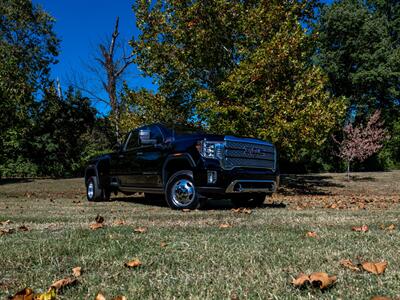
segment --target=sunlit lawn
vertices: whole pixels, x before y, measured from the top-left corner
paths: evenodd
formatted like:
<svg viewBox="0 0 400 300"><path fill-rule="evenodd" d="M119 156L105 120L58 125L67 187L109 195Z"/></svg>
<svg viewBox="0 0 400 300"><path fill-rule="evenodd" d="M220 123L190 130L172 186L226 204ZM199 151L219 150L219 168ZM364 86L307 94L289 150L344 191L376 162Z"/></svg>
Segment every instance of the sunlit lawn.
<svg viewBox="0 0 400 300"><path fill-rule="evenodd" d="M37 291L46 291L53 281L70 275L73 267L81 265L83 272L78 285L67 288L59 294L58 299L93 299L100 290L110 299L118 295L125 295L129 299L237 299L369 299L375 295L400 296L400 228L390 231L381 230L380 225L399 224L400 208L396 200L396 188L381 189L373 195L374 188L398 178L399 172L388 175L372 174L367 189L362 188L366 180L348 184L335 174L323 180L333 184L320 185L318 192L300 196L297 189L283 189L284 193L273 198L266 207L252 210L252 214L238 213L231 210L229 201L213 202L204 210L187 212L173 211L159 203L148 203L139 197L123 198L119 197L108 203L87 203L84 197L84 187L81 179L63 180L41 180L30 182L1 182L0 187L0 221L11 219L12 223L0 227L17 229L22 224L30 229L0 236L0 299L5 298L28 286ZM379 204L386 198L391 200L386 209L372 206L367 200L365 209L357 209L357 202L348 209L327 209L317 206L300 209L298 203L302 198L314 204L319 198L327 203L343 194L341 201L352 201L352 189L359 198L379 197ZM301 290L292 287L291 280L300 272L308 272L321 271L337 275L339 281L325 292L310 288ZM339 261L345 258L377 261L386 260L389 264L385 274L378 276L363 272L355 273L340 266ZM105 218L105 228L94 231L88 228L98 213ZM127 269L123 264L136 257L144 264L136 269ZM370 226L367 233L352 232L351 227L363 224ZM307 231L316 231L318 238L306 238ZM146 233L134 233L136 227L147 227ZM223 222L232 226L224 229L218 228ZM114 225L117 220L125 221L124 225ZM286 205L278 205L282 200Z"/></svg>

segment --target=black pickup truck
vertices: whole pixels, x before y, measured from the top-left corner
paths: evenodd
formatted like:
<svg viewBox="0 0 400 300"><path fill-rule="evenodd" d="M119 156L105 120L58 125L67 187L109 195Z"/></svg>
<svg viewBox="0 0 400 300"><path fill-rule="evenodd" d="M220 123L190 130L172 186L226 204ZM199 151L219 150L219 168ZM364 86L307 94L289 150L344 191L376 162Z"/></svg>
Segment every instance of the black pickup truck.
<svg viewBox="0 0 400 300"><path fill-rule="evenodd" d="M85 172L85 182L87 190L87 197L89 201L109 200L111 194L120 192L127 194L142 192L147 196L164 195L169 206L174 209L197 208L208 198L232 199L236 206L254 206L261 205L264 201L266 196L273 193L279 183L279 174L276 148L273 144L257 139L208 134L179 126L169 128L161 124L152 124L135 129L128 134L125 141L115 152L98 157L91 160Z"/></svg>

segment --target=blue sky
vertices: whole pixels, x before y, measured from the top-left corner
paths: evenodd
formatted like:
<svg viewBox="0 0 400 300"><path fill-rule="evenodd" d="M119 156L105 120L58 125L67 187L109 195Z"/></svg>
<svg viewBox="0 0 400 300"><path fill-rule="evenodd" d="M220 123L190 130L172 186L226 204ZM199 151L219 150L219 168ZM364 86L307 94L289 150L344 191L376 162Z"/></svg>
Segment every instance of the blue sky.
<svg viewBox="0 0 400 300"><path fill-rule="evenodd" d="M63 87L67 86L73 79L73 74L81 74L81 77L88 78L93 77L85 67L85 63L93 62L93 58L92 54L97 48L98 43L104 41L105 38L110 36L114 27L116 16L120 16L120 37L127 42L134 36L137 36L138 31L135 25L135 17L132 10L133 0L70 0L66 1L52 0L33 0L33 2L39 4L56 19L55 27L55 31L57 35L61 40L60 54L58 58L59 63L52 67L52 78L59 78ZM135 66L131 66L126 78L131 88L138 88L143 87L153 89L157 88L152 82L151 78L145 78L138 76L140 73ZM333 0L326 0L322 2L330 2ZM98 107L101 111L105 108Z"/></svg>

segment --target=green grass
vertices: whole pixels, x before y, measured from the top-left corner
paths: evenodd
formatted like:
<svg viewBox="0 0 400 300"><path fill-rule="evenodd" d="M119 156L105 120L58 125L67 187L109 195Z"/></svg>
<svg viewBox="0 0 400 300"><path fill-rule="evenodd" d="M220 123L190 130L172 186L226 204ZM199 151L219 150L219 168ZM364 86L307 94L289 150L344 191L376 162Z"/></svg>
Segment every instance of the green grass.
<svg viewBox="0 0 400 300"><path fill-rule="evenodd" d="M30 287L37 291L45 291L52 282L70 275L72 267L81 266L83 271L79 284L64 290L58 299L94 299L97 292L102 291L110 298L122 294L131 299L229 299L233 293L240 299L368 299L375 295L398 296L400 289L400 233L398 227L392 232L380 230L380 224L399 224L400 207L395 203L385 210L374 208L363 210L339 210L315 208L303 210L294 210L287 196L276 196L275 201L285 200L288 206L284 208L267 207L253 210L251 215L231 212L229 202L214 203L205 210L188 212L173 211L162 205L150 205L140 198L119 198L109 203L87 203L84 197L84 188L81 180L40 180L31 182L0 184L0 222L9 219L14 222L0 228L16 228L23 224L32 230L0 236L0 300L25 287ZM300 272L309 272L322 271L339 276L336 285L324 292L313 289L298 290L289 283ZM339 261L345 258L377 261L387 260L389 265L384 275L377 276L366 273L355 273L340 266ZM106 228L93 231L88 228L98 213L105 218ZM134 258L140 259L144 265L136 269L128 269L123 266L125 262ZM352 232L350 227L365 224L371 229L366 233ZM134 233L133 229L140 226L149 228L145 234ZM317 231L318 239L304 237L307 231ZM126 225L114 226L113 222L120 219L125 220ZM232 228L220 229L219 225L227 221ZM336 185L334 198L341 194ZM372 184L379 185L379 175ZM160 247L161 242L167 243L167 247ZM348 194L344 186L342 194Z"/></svg>

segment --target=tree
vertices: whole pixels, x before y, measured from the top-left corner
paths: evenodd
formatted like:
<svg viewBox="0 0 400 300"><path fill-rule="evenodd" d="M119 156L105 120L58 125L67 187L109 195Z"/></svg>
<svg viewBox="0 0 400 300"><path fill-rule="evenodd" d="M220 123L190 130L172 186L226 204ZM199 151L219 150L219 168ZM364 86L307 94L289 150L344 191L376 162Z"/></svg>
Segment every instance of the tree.
<svg viewBox="0 0 400 300"><path fill-rule="evenodd" d="M28 129L33 125L30 117L34 112L36 106L34 96L43 86L47 85L50 65L56 62L59 42L53 31L54 19L39 6L28 0L3 0L0 6L0 121L0 174L8 171L32 175L36 172L36 168L29 159L25 157L23 144L27 137Z"/></svg>
<svg viewBox="0 0 400 300"><path fill-rule="evenodd" d="M224 0L196 1L151 1L137 0L134 6L137 19L137 25L141 32L137 40L132 41L136 62L146 75L154 77L159 86L159 92L171 107L188 122L197 122L215 132L240 134L272 140L294 160L302 147L321 146L344 111L344 101L340 98L334 98L324 89L327 80L319 68L311 65L309 58L314 49L313 37L300 25L313 17L316 6L316 1L228 1Z"/></svg>
<svg viewBox="0 0 400 300"><path fill-rule="evenodd" d="M347 176L350 180L350 164L355 160L362 162L383 147L383 142L388 138L387 130L383 128L384 122L380 120L380 111L377 110L369 119L365 127L361 124L355 127L352 123L347 124L343 129L343 139L340 143L334 137L334 141L339 145L339 151L336 155L346 161L347 167Z"/></svg>
<svg viewBox="0 0 400 300"><path fill-rule="evenodd" d="M102 97L98 91L94 91L83 85L77 85L77 87L84 93L94 98L94 100L99 101L106 105L110 110L109 117L113 125L116 140L120 142L121 140L120 127L120 116L124 105L120 97L119 98L121 91L118 89L122 87L123 77L128 68L133 62L133 56L130 54L126 54L124 44L119 42L119 17L117 17L111 37L108 41L99 44L99 50L95 58L96 64L88 66L90 71L98 76L96 79L100 82L102 89L106 92L108 99Z"/></svg>
<svg viewBox="0 0 400 300"><path fill-rule="evenodd" d="M320 65L329 77L329 88L336 97L343 96L349 100L348 117L356 115L356 122L363 122L377 109L381 110L383 120L387 126L391 136L395 136L395 124L400 118L400 30L400 2L396 0L335 0L332 5L328 5L323 8L317 28L319 33L317 58ZM392 152L392 159L400 160L396 153Z"/></svg>

